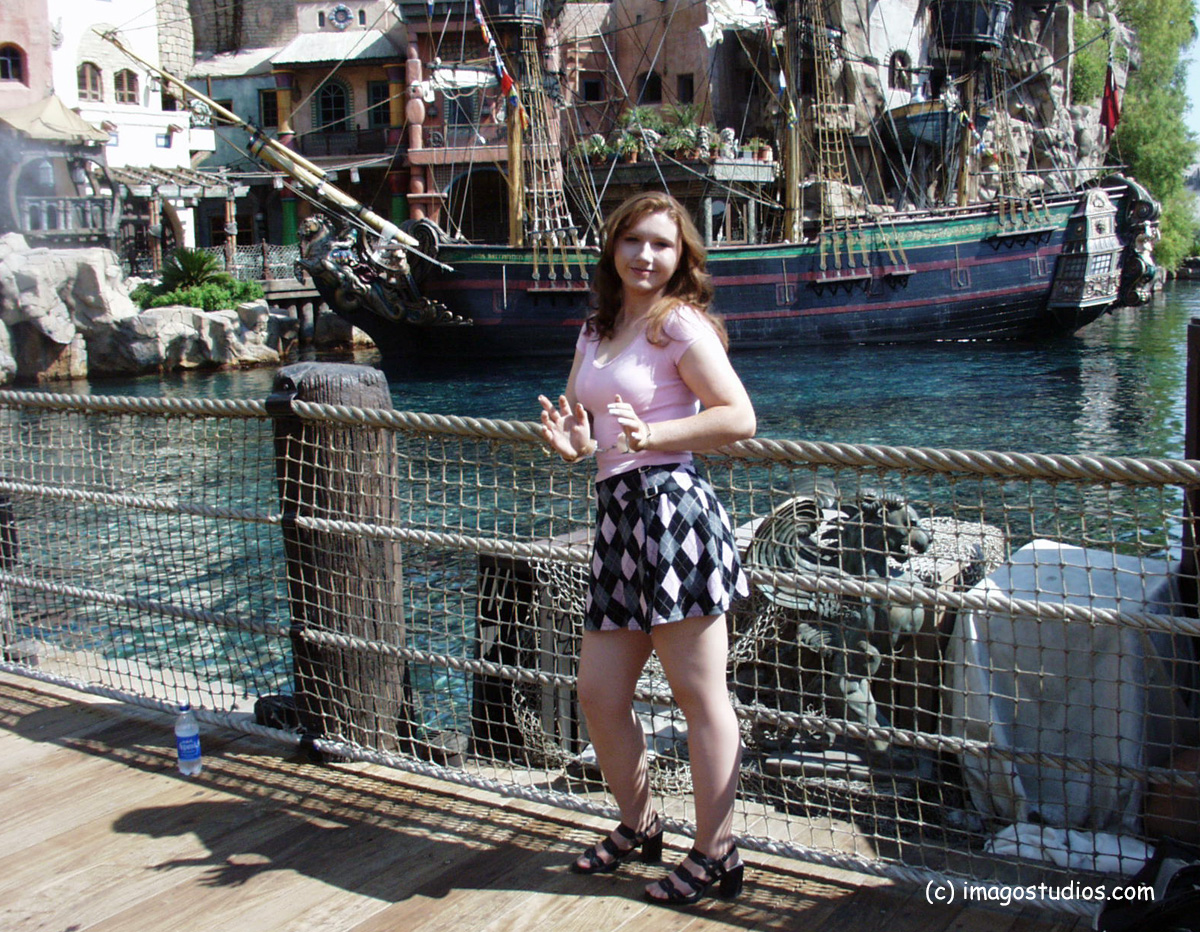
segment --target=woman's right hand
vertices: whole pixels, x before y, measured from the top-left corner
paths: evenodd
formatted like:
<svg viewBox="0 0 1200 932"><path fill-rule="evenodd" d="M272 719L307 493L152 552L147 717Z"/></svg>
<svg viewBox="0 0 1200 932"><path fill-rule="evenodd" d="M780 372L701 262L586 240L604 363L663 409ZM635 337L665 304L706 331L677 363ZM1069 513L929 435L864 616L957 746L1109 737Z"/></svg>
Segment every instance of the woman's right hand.
<svg viewBox="0 0 1200 932"><path fill-rule="evenodd" d="M588 414L582 404L577 402L573 411L565 395L560 395L557 407L543 395L538 398L543 410L541 415L542 435L547 444L567 461L574 461L594 450Z"/></svg>

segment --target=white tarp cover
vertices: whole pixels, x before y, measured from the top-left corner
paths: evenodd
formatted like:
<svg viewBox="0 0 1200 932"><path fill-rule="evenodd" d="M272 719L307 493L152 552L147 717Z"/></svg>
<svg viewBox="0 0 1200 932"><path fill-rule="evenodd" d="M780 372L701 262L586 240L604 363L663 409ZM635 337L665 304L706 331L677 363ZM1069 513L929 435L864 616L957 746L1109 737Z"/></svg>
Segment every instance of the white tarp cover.
<svg viewBox="0 0 1200 932"><path fill-rule="evenodd" d="M711 48L723 40L723 31L728 30L761 30L776 24L776 18L768 3L763 0L706 0L707 22L700 29L708 47Z"/></svg>
<svg viewBox="0 0 1200 932"><path fill-rule="evenodd" d="M460 91L494 86L498 84L498 80L494 71L490 69L438 66L431 73L431 84L440 91Z"/></svg>
<svg viewBox="0 0 1200 932"><path fill-rule="evenodd" d="M0 112L0 121L29 138L41 141L74 144L89 142L107 142L110 136L108 132L89 123L66 106L61 99L53 94L33 104L23 107Z"/></svg>
<svg viewBox="0 0 1200 932"><path fill-rule="evenodd" d="M1018 616L1003 611L969 610L959 613L947 655L947 734L1005 750L1124 765L1133 769L1167 765L1171 748L1195 744L1196 714L1185 707L1175 672L1192 656L1190 638L1134 627ZM961 762L974 806L988 819L1122 833L1139 831L1142 787L1138 779L1090 770L1065 770L1050 761L1023 764L1005 757L963 753ZM1017 600L1072 604L1136 614L1162 614L1168 564L1035 539L972 590L972 595L1001 594Z"/></svg>

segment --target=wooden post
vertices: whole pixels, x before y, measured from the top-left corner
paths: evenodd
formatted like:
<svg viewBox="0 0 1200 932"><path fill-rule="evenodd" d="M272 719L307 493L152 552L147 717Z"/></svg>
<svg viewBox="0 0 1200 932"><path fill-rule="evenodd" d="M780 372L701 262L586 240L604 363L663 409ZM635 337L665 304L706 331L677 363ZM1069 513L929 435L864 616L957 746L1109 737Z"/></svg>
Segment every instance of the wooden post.
<svg viewBox="0 0 1200 932"><path fill-rule="evenodd" d="M224 226L225 242L226 272L236 277L236 258L237 236L236 204L231 184L227 191L225 206L225 222Z"/></svg>
<svg viewBox="0 0 1200 932"><path fill-rule="evenodd" d="M397 511L390 431L301 420L292 413L292 401L371 408L393 408L385 377L376 369L343 364L301 363L280 369L267 405L275 420L275 456L282 508L292 632L295 701L301 727L311 736L332 738L382 750L397 750L410 731L404 701L404 662L398 658L361 649L314 643L309 635L318 631L397 646L405 645L400 546L396 542L300 526L298 519L311 518L394 525Z"/></svg>
<svg viewBox="0 0 1200 932"><path fill-rule="evenodd" d="M525 246L524 231L524 208L525 188L523 156L523 132L521 111L515 91L509 98L506 112L509 208L508 212L509 238L508 245L513 248L521 248Z"/></svg>
<svg viewBox="0 0 1200 932"><path fill-rule="evenodd" d="M0 569L11 570L16 564L18 549L16 527L11 500L6 494L0 494ZM0 582L0 657L9 662L18 662L13 655L17 644L17 638L15 618L13 613L11 595L8 587Z"/></svg>
<svg viewBox="0 0 1200 932"><path fill-rule="evenodd" d="M1200 318L1193 318L1189 323L1187 333L1187 352L1184 454L1187 459L1200 459ZM1200 518L1200 489L1189 488L1185 493L1182 550L1179 577L1180 594L1185 606L1196 607L1200 601L1200 585L1197 578L1200 573L1200 562L1197 558L1197 522Z"/></svg>
<svg viewBox="0 0 1200 932"><path fill-rule="evenodd" d="M152 269L156 273L162 269L163 262L162 247L162 223L161 208L157 193L152 191L149 201L149 223L151 234L148 238L148 243Z"/></svg>

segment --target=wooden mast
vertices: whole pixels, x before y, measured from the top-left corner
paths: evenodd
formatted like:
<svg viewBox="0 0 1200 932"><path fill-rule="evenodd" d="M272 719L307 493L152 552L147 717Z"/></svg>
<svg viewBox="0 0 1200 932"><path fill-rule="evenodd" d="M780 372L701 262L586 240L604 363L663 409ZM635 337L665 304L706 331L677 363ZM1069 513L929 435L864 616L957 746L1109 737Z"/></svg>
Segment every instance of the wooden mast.
<svg viewBox="0 0 1200 932"><path fill-rule="evenodd" d="M524 207L525 195L523 139L523 129L520 103L513 105L517 100L515 93L510 99L506 116L507 128L509 199L508 221L509 227L509 246L519 248L524 246L524 228L525 216Z"/></svg>

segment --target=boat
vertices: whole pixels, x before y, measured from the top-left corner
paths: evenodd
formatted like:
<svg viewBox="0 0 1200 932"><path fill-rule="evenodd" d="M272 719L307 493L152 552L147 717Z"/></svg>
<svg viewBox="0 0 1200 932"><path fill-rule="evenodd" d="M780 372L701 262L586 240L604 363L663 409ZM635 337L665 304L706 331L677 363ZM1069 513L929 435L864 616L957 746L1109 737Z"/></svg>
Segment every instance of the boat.
<svg viewBox="0 0 1200 932"><path fill-rule="evenodd" d="M924 30L915 67L908 52L892 61L906 83L918 70L925 77L897 103L890 92L878 101L869 138L856 137L855 104L840 97L847 47L843 28L827 19L828 9L846 17L863 4L812 1L708 0L706 29L754 32L769 58L775 145L765 159L723 139L696 140L704 156L667 156L652 130L628 121L615 140L644 156L637 163L571 161L588 147L568 142L542 63L547 53L546 35L565 5L547 0L438 1L429 10L461 7L473 16L488 49L488 66L408 60L409 159L478 160L478 152L444 137L425 150L422 123L430 87L495 85L501 102L485 142L497 151L502 182L485 195L504 205L475 237L436 222L437 209L395 225L338 190L324 170L251 126L252 153L322 207L301 226L298 273L309 276L330 308L369 335L384 354L484 356L569 352L590 306L589 275L598 255L596 225L605 202L602 181L616 191L665 186L694 210L707 240L718 311L735 347L980 340L1035 340L1073 333L1118 306L1145 302L1156 270L1149 252L1157 232L1158 204L1135 179L1095 171L1073 188L1056 187L1017 160L1008 110L1011 73L1000 58L1013 30L1014 0L935 0L915 7L913 24ZM180 81L164 74L223 120L243 122ZM1055 4L1019 1L1024 23ZM713 233L739 224L738 243ZM438 195L409 193L414 204ZM645 110L630 101L625 116Z"/></svg>

